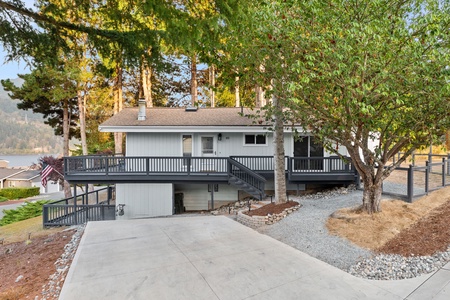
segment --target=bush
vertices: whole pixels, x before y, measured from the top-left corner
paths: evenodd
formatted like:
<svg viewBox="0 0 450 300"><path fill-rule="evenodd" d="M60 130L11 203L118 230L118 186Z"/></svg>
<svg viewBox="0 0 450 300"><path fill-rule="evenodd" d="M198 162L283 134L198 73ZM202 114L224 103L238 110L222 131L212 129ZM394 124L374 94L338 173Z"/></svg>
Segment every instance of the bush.
<svg viewBox="0 0 450 300"><path fill-rule="evenodd" d="M5 202L9 200L8 198L0 196L0 202Z"/></svg>
<svg viewBox="0 0 450 300"><path fill-rule="evenodd" d="M35 196L40 194L40 188L38 187L30 187L28 188L8 188L0 189L0 196L5 197L12 200L13 199L27 198L30 197Z"/></svg>
<svg viewBox="0 0 450 300"><path fill-rule="evenodd" d="M42 215L42 209L43 205L51 201L45 200L41 200L34 202L24 202L27 203L21 206L16 209L7 210L3 210L5 215L0 221L0 226L2 226L20 221L28 219Z"/></svg>

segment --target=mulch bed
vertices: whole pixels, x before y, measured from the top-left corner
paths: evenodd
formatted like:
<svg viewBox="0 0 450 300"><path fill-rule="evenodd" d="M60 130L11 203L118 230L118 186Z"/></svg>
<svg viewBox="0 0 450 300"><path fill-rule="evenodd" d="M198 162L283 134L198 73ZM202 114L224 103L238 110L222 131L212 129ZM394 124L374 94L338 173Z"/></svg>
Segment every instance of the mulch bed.
<svg viewBox="0 0 450 300"><path fill-rule="evenodd" d="M273 215L274 214L278 214L283 212L286 208L290 208L299 205L299 203L295 201L289 201L287 202L278 204L274 203L271 203L263 206L257 209L245 212L242 212L250 216L266 216L269 214Z"/></svg>
<svg viewBox="0 0 450 300"><path fill-rule="evenodd" d="M445 252L450 244L450 201L436 208L427 216L421 219L410 227L402 231L389 241L382 247L378 251L382 253L391 254L398 254L406 257L413 256L426 256L435 254L437 252Z"/></svg>

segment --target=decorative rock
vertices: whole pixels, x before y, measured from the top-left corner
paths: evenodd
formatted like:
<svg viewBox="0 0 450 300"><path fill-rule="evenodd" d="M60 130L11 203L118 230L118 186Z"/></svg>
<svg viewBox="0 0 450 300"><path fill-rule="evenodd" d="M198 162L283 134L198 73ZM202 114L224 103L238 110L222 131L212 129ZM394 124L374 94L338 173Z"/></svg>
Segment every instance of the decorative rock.
<svg viewBox="0 0 450 300"><path fill-rule="evenodd" d="M75 227L76 231L69 243L64 246L64 252L58 260L54 263L56 270L54 274L50 275L49 281L43 288L41 293L43 297L41 298L48 300L53 299L58 300L61 289L60 284L62 284L65 278L65 275L69 268L72 260L74 256L81 238L84 231L85 225L80 225ZM73 230L74 226L68 229Z"/></svg>
<svg viewBox="0 0 450 300"><path fill-rule="evenodd" d="M432 256L417 256L405 257L398 255L392 255L380 254L372 258L363 260L350 267L348 271L352 275L368 279L381 280L395 280L412 278L436 271L450 261L450 246L446 252L441 252L437 253Z"/></svg>

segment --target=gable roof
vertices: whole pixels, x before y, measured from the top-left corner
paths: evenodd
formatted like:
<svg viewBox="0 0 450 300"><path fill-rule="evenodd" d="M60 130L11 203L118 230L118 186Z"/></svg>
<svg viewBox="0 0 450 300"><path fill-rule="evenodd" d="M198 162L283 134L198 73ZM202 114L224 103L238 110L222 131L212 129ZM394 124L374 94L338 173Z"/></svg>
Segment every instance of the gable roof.
<svg viewBox="0 0 450 300"><path fill-rule="evenodd" d="M10 177L23 172L26 170L22 169L16 169L4 168L0 168L0 180L4 180Z"/></svg>
<svg viewBox="0 0 450 300"><path fill-rule="evenodd" d="M21 172L18 174L16 174L6 179L10 180L21 181L32 180L38 177L40 177L40 170L28 170L26 171Z"/></svg>
<svg viewBox="0 0 450 300"><path fill-rule="evenodd" d="M200 129L204 131L217 131L218 128L227 128L232 131L235 130L240 131L244 128L253 128L259 131L267 130L267 124L263 117L255 120L246 116L251 115L256 115L258 111L247 108L242 108L238 107L228 108L200 108L195 111L188 111L183 108L164 108L160 107L156 108L146 108L146 120L137 120L139 108L126 108L100 125L99 130L105 132L137 132L141 131L152 132L167 132L185 130Z"/></svg>

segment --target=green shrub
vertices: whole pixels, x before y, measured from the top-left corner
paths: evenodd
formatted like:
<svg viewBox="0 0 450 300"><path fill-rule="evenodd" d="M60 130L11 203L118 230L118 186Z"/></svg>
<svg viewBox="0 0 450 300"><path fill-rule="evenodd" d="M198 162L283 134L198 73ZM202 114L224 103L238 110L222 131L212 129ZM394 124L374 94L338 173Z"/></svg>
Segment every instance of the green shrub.
<svg viewBox="0 0 450 300"><path fill-rule="evenodd" d="M42 200L34 202L25 202L25 204L15 209L7 210L3 210L5 215L0 221L0 226L2 226L20 221L28 219L42 215L42 209L43 205L51 201L46 200Z"/></svg>
<svg viewBox="0 0 450 300"><path fill-rule="evenodd" d="M0 197L0 202L5 202L9 200L8 198L1 196Z"/></svg>
<svg viewBox="0 0 450 300"><path fill-rule="evenodd" d="M29 187L27 188L8 188L0 189L0 196L5 197L12 200L13 199L27 198L30 197L35 196L40 194L40 188L38 187Z"/></svg>

